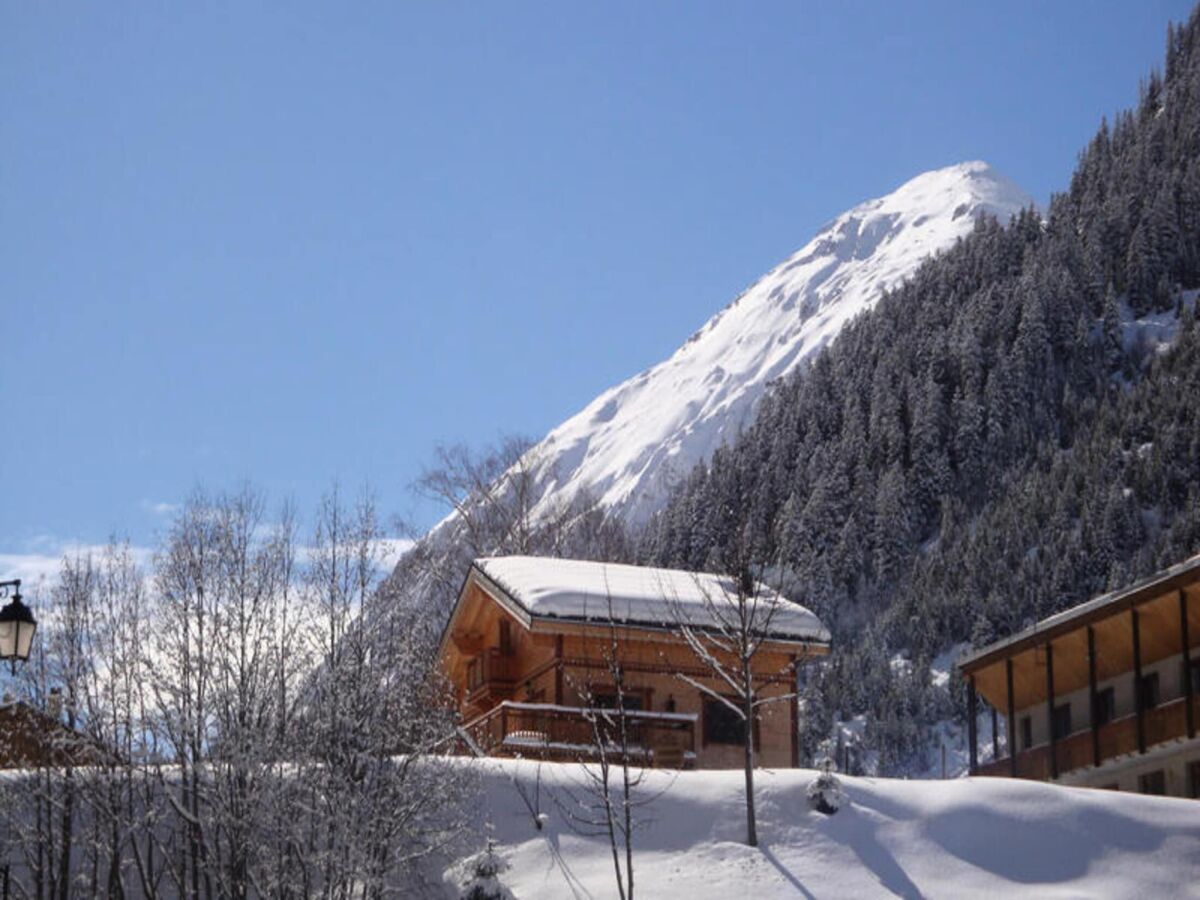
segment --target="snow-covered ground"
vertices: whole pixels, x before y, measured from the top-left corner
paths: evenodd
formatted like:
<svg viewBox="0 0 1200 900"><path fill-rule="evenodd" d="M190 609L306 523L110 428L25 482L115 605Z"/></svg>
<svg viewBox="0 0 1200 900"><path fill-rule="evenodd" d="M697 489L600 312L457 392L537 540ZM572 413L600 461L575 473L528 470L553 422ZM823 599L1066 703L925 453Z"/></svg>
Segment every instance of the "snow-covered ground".
<svg viewBox="0 0 1200 900"><path fill-rule="evenodd" d="M914 272L921 262L969 233L979 215L990 214L1005 222L1021 208L1032 205L1030 196L982 162L968 162L917 176L887 196L863 203L838 216L797 252L771 270L701 328L668 359L605 392L550 433L531 454L541 495L539 511L568 501L583 488L631 523L643 521L662 505L672 485L748 423L754 407L772 381L785 376L835 337L843 326Z"/></svg>
<svg viewBox="0 0 1200 900"><path fill-rule="evenodd" d="M648 772L640 795L655 798L638 813L644 824L635 837L635 895L646 898L905 897L1200 897L1200 803L1001 779L914 781L841 777L849 803L831 817L810 810L804 794L816 773L806 770L761 771L758 777L760 849L745 847L741 772ZM498 877L515 898L604 898L616 896L611 853L606 838L579 836L568 827L562 806L581 790L578 766L517 761L463 761L481 771L478 846L490 835L507 868ZM540 773L544 829L539 832L515 784L533 801Z"/></svg>

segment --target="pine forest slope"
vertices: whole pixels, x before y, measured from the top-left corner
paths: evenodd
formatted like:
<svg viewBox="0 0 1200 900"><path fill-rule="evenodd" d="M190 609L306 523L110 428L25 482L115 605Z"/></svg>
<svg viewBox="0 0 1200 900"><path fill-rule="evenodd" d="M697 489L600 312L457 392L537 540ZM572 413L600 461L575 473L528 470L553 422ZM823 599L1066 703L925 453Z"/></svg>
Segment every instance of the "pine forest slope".
<svg viewBox="0 0 1200 900"><path fill-rule="evenodd" d="M931 686L927 662L938 652L971 636L977 642L1200 551L1200 413L1196 402L1200 347L1191 307L1200 277L1200 18L1170 31L1165 73L1146 80L1138 108L1103 126L1082 153L1068 190L1053 198L1045 220L1026 212L1007 227L987 221L844 329L836 342L764 399L754 423L737 442L694 470L653 523L641 552L659 565L712 568L748 541L756 554L786 564L796 596L833 626L837 651L808 689L809 751L840 717L866 716L865 741L883 769L902 771L928 740L930 723L950 712L951 697ZM896 667L896 653L909 654L911 666ZM1173 346L1148 339L1173 334Z"/></svg>
<svg viewBox="0 0 1200 900"><path fill-rule="evenodd" d="M531 453L539 495L534 517L585 492L629 524L641 524L662 505L676 481L747 425L757 401L772 382L789 374L836 335L847 322L871 307L886 288L895 287L925 259L969 234L977 217L987 215L1004 222L1033 201L1022 191L982 162L970 162L919 175L887 196L857 205L828 224L804 247L770 271L700 329L668 359L606 392L552 431Z"/></svg>

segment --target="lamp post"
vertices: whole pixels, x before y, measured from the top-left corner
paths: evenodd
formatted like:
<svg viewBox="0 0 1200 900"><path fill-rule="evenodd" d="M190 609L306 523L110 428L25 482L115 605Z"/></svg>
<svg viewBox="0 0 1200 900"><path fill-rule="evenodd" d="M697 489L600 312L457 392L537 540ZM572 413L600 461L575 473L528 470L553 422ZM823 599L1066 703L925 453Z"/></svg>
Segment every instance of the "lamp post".
<svg viewBox="0 0 1200 900"><path fill-rule="evenodd" d="M23 603L20 591L21 579L0 582L0 599L11 596L11 600L0 610L0 660L10 660L14 674L17 661L26 661L29 656L33 638L37 625L31 610Z"/></svg>
<svg viewBox="0 0 1200 900"><path fill-rule="evenodd" d="M9 659L14 675L17 661L27 661L37 624L31 610L23 603L20 591L20 578L7 581L0 581L0 599L11 596L10 601L0 609L0 660ZM0 868L0 889L4 900L8 900L10 893L10 864L6 861Z"/></svg>

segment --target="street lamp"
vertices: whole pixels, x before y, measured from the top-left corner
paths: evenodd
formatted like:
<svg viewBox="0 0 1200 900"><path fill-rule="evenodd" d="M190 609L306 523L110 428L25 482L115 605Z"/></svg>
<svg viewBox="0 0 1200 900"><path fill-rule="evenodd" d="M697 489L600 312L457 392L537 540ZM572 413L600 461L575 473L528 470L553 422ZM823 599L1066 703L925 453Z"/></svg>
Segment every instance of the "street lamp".
<svg viewBox="0 0 1200 900"><path fill-rule="evenodd" d="M9 659L15 674L16 661L26 661L30 653L32 641L37 625L36 621L31 611L22 601L20 591L21 579L0 582L0 600L11 595L11 600L0 611L0 660Z"/></svg>

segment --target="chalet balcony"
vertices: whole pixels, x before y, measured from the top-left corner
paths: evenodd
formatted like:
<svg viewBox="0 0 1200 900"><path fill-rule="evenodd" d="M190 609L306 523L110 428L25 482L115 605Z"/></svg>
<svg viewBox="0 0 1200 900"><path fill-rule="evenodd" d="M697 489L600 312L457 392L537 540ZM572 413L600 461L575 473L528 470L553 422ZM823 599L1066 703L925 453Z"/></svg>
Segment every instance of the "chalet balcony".
<svg viewBox="0 0 1200 900"><path fill-rule="evenodd" d="M1148 749L1165 742L1187 737L1187 698L1180 697L1146 710L1143 715L1144 745ZM1052 779L1051 745L1046 743L1016 753L1014 774L1013 761L1007 756L979 766L976 774L988 776L1011 776L1040 780ZM1132 714L1097 727L1097 737L1100 762L1139 752L1137 714ZM1088 728L1056 740L1053 749L1059 775L1096 764L1092 730ZM1192 698L1194 721L1200 721L1200 695Z"/></svg>
<svg viewBox="0 0 1200 900"><path fill-rule="evenodd" d="M460 728L459 751L483 756L514 757L569 761L595 759L598 755L592 717L600 717L601 730L614 736L607 748L615 754L616 711L559 706L553 704L504 702ZM640 765L664 768L692 768L695 762L695 714L627 710L629 760Z"/></svg>

